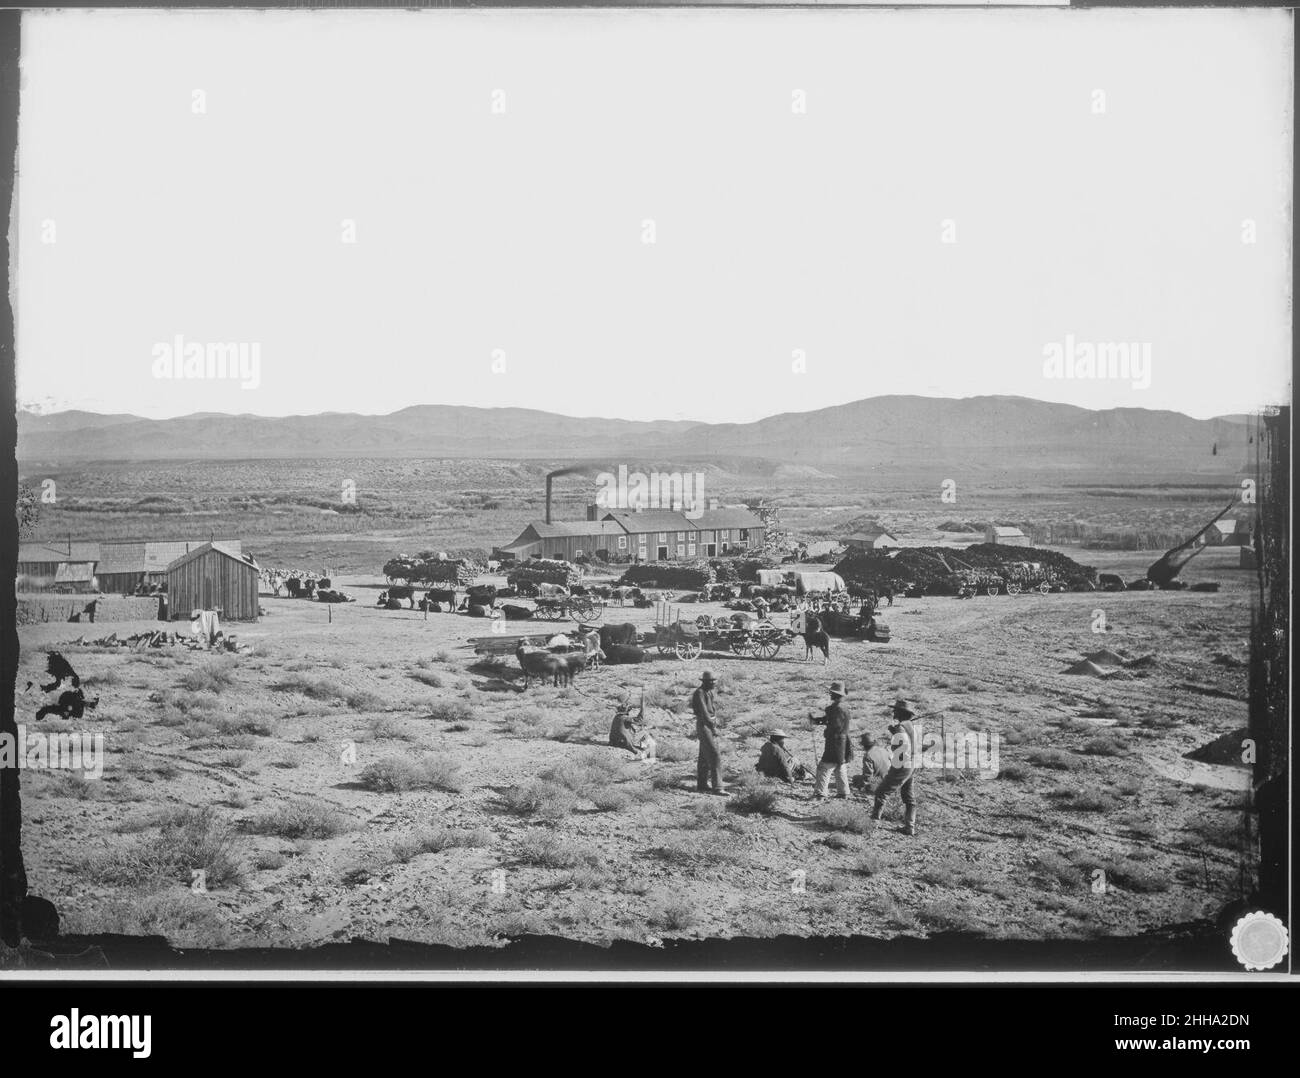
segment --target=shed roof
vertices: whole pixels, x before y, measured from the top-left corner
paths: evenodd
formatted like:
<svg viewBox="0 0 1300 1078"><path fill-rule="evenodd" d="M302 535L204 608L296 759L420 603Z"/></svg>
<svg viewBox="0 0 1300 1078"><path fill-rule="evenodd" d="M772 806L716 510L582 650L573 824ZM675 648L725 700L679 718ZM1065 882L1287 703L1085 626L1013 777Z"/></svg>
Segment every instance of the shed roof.
<svg viewBox="0 0 1300 1078"><path fill-rule="evenodd" d="M62 562L57 565L55 576L55 583L86 583L92 581L94 577L94 562Z"/></svg>
<svg viewBox="0 0 1300 1078"><path fill-rule="evenodd" d="M259 571L257 564L250 555L243 555L239 550L219 541L200 543L187 552L182 554L166 566L168 572L210 551L216 552Z"/></svg>
<svg viewBox="0 0 1300 1078"><path fill-rule="evenodd" d="M739 528L746 529L763 527L763 520L744 507L731 507L704 511L690 519L697 528L708 530L720 528Z"/></svg>
<svg viewBox="0 0 1300 1078"><path fill-rule="evenodd" d="M697 522L686 517L683 513L669 510L648 510L639 512L619 511L607 513L602 520L616 522L626 531L633 534L661 532L694 531L700 526Z"/></svg>
<svg viewBox="0 0 1300 1078"><path fill-rule="evenodd" d="M892 533L885 529L878 527L860 530L850 535L846 538L846 542L858 541L869 542L874 542L882 537L887 537L896 541L896 537Z"/></svg>
<svg viewBox="0 0 1300 1078"><path fill-rule="evenodd" d="M81 562L97 562L100 558L100 546L99 542L81 541L66 542L50 541L19 543L18 561L36 563Z"/></svg>
<svg viewBox="0 0 1300 1078"><path fill-rule="evenodd" d="M145 555L146 543L142 542L102 544L98 569L99 574L142 572L146 570L146 559Z"/></svg>

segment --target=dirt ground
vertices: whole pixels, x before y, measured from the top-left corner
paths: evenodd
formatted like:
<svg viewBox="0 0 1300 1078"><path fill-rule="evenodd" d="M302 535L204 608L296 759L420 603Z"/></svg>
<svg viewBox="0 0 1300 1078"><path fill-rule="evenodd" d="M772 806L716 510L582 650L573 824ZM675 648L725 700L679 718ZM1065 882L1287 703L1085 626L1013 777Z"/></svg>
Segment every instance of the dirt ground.
<svg viewBox="0 0 1300 1078"><path fill-rule="evenodd" d="M1127 935L1211 915L1251 885L1255 844L1242 834L1244 769L1185 762L1183 754L1245 727L1252 574L1236 569L1236 550L1208 551L1186 570L1187 580L1220 580L1222 591L899 599L888 612L892 644L834 641L829 664L802 661L801 644L770 661L709 654L690 664L652 653L648 663L584 672L571 688L524 687L513 658L501 670L479 665L467 639L489 634L488 622L457 615L376 609L377 577L336 580L359 600L343 607L265 596L259 623L226 627L252 649L227 658L173 647L142 652L72 645L76 636L127 635L153 624L22 626L17 709L28 730L103 732L108 758L100 781L47 771L23 772L24 852L32 891L55 901L70 932L158 932L180 945L309 945L338 939L402 939L472 945L527 931L591 940L803 934L924 935L945 929L1030 939ZM897 799L877 826L865 818L869 801L813 803L809 784L779 790L770 812L739 813L744 802L694 792L695 742L686 703L704 668L719 677L728 783L746 790L765 732L782 724L801 758L821 751L805 715L826 705L829 681L847 681L855 733L883 733L893 697L911 697L930 731L997 734L997 771L925 769L919 775L919 835L902 835ZM63 650L100 706L83 720L34 722L47 649ZM662 762L650 767L605 744L618 693L643 690ZM1101 676L1064 674L1065 667L1104 647L1126 662ZM1153 554L1089 556L1101 570L1139 576ZM612 608L604 621L653 625L654 611ZM711 604L684 607L686 614L722 611Z"/></svg>

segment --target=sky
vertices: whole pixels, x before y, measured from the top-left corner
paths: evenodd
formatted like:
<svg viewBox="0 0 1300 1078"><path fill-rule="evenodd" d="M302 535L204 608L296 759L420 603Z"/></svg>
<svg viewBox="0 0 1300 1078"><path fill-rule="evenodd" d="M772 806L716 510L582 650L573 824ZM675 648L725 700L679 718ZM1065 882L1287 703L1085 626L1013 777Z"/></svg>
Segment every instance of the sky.
<svg viewBox="0 0 1300 1078"><path fill-rule="evenodd" d="M568 11L25 12L17 193L12 227L19 405L168 417L202 411L279 415L339 411L386 413L414 404L532 407L572 415L738 422L896 392L951 397L1009 393L1090 407L1168 408L1203 418L1290 400L1291 14L1281 11L572 10ZM179 338L183 351L242 343L256 377L159 377L159 354ZM1107 378L1047 361L1123 345L1143 365Z"/></svg>

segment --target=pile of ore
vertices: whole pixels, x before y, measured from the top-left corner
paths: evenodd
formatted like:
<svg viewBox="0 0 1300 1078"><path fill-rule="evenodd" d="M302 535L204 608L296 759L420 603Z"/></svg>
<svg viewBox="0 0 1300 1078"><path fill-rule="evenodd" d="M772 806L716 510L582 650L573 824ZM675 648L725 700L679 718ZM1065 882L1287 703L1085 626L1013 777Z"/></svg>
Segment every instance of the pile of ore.
<svg viewBox="0 0 1300 1078"><path fill-rule="evenodd" d="M853 551L835 566L834 571L844 579L852 591L897 592L916 588L928 595L955 594L961 583L970 579L972 572L980 578L1032 580L1039 579L1064 586L1069 590L1091 590L1095 585L1097 571L1056 551L996 544L976 544L965 548L931 547L904 548L895 552L875 551Z"/></svg>
<svg viewBox="0 0 1300 1078"><path fill-rule="evenodd" d="M716 572L712 566L706 563L687 564L662 562L631 565L617 583L622 586L650 587L698 591L717 580Z"/></svg>
<svg viewBox="0 0 1300 1078"><path fill-rule="evenodd" d="M520 567L509 572L507 576L507 583L512 587L535 585L543 583L560 585L570 589L582 580L582 572L579 567L563 560L533 558Z"/></svg>

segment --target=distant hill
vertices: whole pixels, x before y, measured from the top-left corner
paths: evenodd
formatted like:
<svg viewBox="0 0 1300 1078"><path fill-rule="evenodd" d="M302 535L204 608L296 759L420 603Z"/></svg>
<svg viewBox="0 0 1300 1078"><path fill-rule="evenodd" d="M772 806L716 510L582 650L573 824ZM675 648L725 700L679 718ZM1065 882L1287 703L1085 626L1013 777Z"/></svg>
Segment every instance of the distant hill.
<svg viewBox="0 0 1300 1078"><path fill-rule="evenodd" d="M559 459L601 462L725 460L727 469L810 477L860 475L887 468L931 471L1070 472L1109 475L1135 482L1150 474L1232 475L1254 458L1247 416L1198 420L1176 412L1129 408L1098 411L1018 397L992 396L956 399L885 395L804 413L783 413L747 424L713 424L684 421L641 422L601 418L578 418L522 408L489 409L441 405L416 406L378 417L348 413L277 417L205 413L165 420L81 412L18 415L18 458L26 463L112 460L385 457Z"/></svg>

